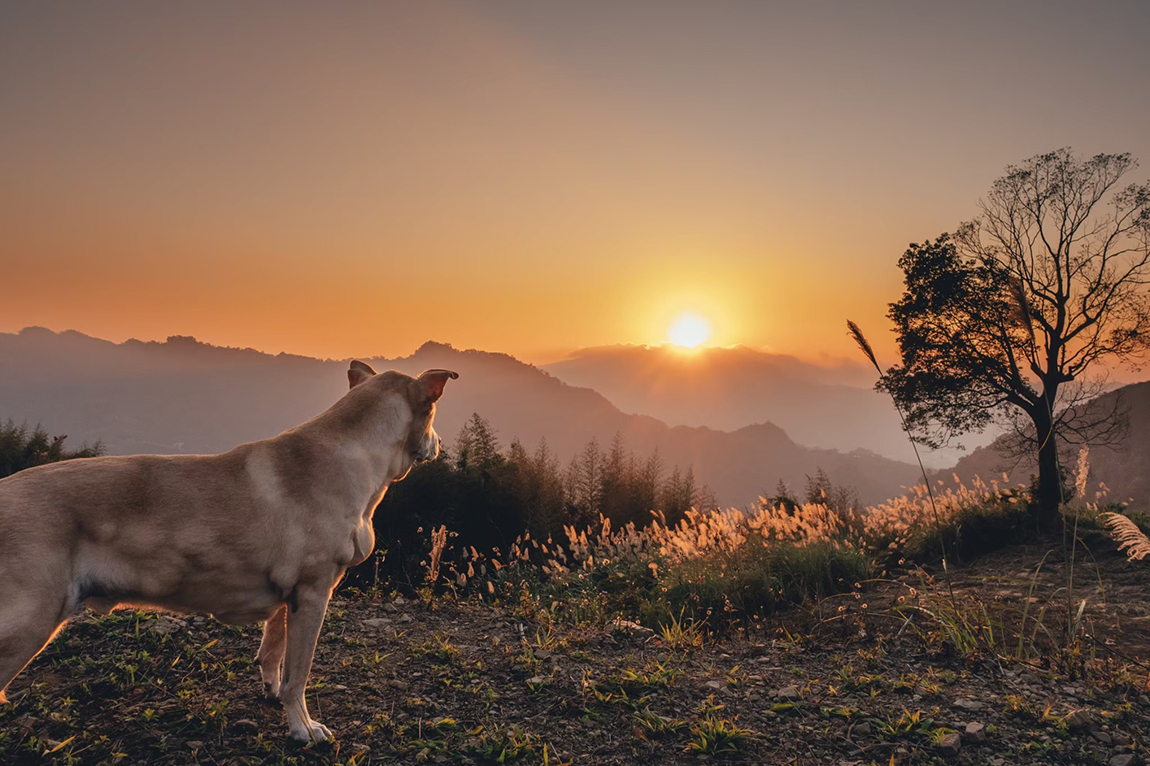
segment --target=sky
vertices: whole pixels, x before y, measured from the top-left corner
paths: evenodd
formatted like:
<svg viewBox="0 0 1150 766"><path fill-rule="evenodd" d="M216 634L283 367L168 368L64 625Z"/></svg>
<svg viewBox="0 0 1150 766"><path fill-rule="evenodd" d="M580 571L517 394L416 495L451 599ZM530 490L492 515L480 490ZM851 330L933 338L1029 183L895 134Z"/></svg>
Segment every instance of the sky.
<svg viewBox="0 0 1150 766"><path fill-rule="evenodd" d="M413 2L4 3L0 17L0 333L36 324L118 340L193 335L206 342L334 358L408 354L429 338L547 363L579 347L664 341L674 317L689 310L710 322L713 344L740 344L815 359L854 355L844 319L858 320L887 362L894 352L885 307L901 293L897 259L907 245L955 229L1008 164L1065 145L1087 154L1128 150L1145 162L1132 181L1150 177L1150 4L1139 2L637 2Z"/></svg>

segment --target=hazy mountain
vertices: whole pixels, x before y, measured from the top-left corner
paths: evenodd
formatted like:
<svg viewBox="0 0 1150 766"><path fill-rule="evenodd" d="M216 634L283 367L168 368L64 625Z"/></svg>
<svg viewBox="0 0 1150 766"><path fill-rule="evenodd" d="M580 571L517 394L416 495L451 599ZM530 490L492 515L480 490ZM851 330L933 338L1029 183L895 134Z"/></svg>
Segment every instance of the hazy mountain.
<svg viewBox="0 0 1150 766"><path fill-rule="evenodd" d="M900 460L915 460L890 399L873 391L875 372L871 367L842 360L825 366L802 361L796 357L759 351L748 347L706 348L685 352L674 347L619 345L581 350L565 360L542 367L569 384L593 388L625 412L647 414L673 425L706 426L729 431L751 423L770 422L778 425L800 444L844 450L865 449ZM952 465L963 452L952 450L923 454L928 463L935 466Z"/></svg>
<svg viewBox="0 0 1150 766"><path fill-rule="evenodd" d="M68 433L72 443L102 438L112 453L152 452L183 453L222 451L240 442L271 436L323 410L346 391L346 363L206 345L189 338L173 337L162 343L132 341L116 344L76 333L30 328L18 334L0 334L0 417L42 424L55 433ZM493 423L504 445L516 437L532 448L542 437L564 461L595 436L605 447L617 431L639 455L659 449L666 467L693 465L699 481L709 484L722 504L746 504L782 479L796 489L820 466L838 483L856 486L864 502L884 500L915 479L912 466L858 450L849 454L797 445L779 426L763 423L728 432L701 427L671 427L654 417L626 414L593 390L569 385L534 367L503 354L458 350L443 344L427 343L408 358L367 360L378 370L393 368L415 374L427 368L442 367L459 371L461 379L452 382L437 416L437 428L449 444L470 414L478 411Z"/></svg>
<svg viewBox="0 0 1150 766"><path fill-rule="evenodd" d="M1121 396L1124 406L1128 407L1129 432L1121 447L1090 447L1087 499L1093 499L1101 481L1110 489L1108 499L1115 501L1131 500L1138 507L1144 510L1150 507L1150 381L1123 386L1097 399L1105 407ZM1037 470L1034 460L1009 458L1001 449L1002 441L997 441L990 445L976 450L958 462L953 471L965 480L977 476L1000 479L1005 472L1012 482L1026 483ZM1071 483L1075 480L1079 450L1078 446L1064 446L1061 451L1061 459Z"/></svg>

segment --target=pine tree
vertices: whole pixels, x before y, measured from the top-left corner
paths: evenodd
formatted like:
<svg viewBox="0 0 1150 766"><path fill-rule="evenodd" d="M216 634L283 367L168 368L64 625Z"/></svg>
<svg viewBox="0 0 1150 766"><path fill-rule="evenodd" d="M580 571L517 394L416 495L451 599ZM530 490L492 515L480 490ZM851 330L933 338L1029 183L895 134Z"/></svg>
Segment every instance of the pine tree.
<svg viewBox="0 0 1150 766"><path fill-rule="evenodd" d="M476 412L472 416L462 428L456 441L457 465L459 469L473 468L483 471L489 471L503 459L495 430L488 421Z"/></svg>

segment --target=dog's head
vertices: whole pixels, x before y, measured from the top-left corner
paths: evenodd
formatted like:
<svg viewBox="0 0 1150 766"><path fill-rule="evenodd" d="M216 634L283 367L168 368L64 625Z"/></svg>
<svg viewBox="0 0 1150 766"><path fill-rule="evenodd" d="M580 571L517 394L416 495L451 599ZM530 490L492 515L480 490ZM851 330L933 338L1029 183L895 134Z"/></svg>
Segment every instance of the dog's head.
<svg viewBox="0 0 1150 766"><path fill-rule="evenodd" d="M415 378L396 372L390 372L378 376L369 365L357 360L352 362L348 372L349 385L352 390L377 378L384 379L377 382L387 391L380 391L381 395L397 395L406 400L407 409L399 408L405 413L409 410L411 414L405 429L399 435L399 448L393 473L397 480L403 478L414 463L435 460L441 450L441 440L433 426L436 403L443 394L447 380L459 378L455 371L439 369L428 370Z"/></svg>

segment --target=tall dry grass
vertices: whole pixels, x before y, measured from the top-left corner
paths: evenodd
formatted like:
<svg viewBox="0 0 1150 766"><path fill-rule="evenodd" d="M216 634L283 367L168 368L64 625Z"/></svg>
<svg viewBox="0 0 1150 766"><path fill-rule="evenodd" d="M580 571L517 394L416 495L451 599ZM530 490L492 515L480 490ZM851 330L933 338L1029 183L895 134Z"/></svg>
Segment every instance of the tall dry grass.
<svg viewBox="0 0 1150 766"><path fill-rule="evenodd" d="M681 521L669 525L658 512L644 528L631 524L616 528L607 517L586 528L565 527L561 538L540 540L524 534L505 552L482 553L470 548L453 558L451 551L439 551L442 586L492 599L515 599L574 619L606 622L621 616L657 627L672 617L706 621L713 626L754 623L783 607L851 590L878 570L893 564L937 560L943 548L960 551L981 533L987 547L1005 539L1001 530L1010 524L1023 526L1026 504L1021 489L979 481L965 485L956 481L952 486L939 481L932 492L920 485L885 503L853 511L838 511L817 502L789 508L762 499L751 509L690 510Z"/></svg>

